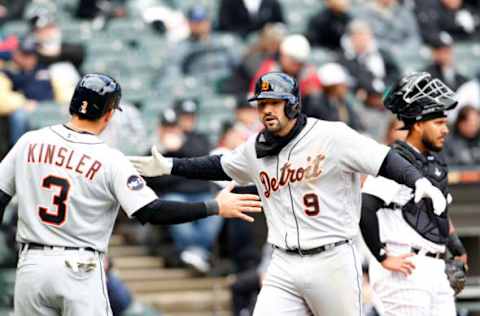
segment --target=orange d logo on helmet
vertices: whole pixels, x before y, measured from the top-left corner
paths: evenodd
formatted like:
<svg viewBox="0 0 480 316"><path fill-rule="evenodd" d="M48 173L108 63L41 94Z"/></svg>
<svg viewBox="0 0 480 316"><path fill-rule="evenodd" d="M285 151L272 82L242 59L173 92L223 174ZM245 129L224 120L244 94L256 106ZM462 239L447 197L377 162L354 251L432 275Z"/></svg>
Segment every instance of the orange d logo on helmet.
<svg viewBox="0 0 480 316"><path fill-rule="evenodd" d="M262 81L261 86L261 90L264 91L268 91L270 88L269 82L267 81Z"/></svg>

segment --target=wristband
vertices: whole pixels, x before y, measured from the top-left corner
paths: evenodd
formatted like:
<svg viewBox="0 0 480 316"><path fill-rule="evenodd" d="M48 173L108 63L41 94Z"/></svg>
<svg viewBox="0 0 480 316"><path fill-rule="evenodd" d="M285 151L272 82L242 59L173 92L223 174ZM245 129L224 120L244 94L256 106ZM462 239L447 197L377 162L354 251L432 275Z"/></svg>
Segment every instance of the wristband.
<svg viewBox="0 0 480 316"><path fill-rule="evenodd" d="M205 202L207 214L207 216L218 215L219 213L219 206L218 202L214 199L210 200Z"/></svg>

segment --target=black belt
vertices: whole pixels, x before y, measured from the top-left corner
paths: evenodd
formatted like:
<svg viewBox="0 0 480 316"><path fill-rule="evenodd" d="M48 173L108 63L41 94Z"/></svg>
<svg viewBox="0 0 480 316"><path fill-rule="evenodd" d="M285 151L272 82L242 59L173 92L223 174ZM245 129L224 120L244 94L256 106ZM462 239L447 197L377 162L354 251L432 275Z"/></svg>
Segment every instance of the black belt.
<svg viewBox="0 0 480 316"><path fill-rule="evenodd" d="M427 252L423 254L425 256L437 259L443 259L446 257L446 253L445 252L441 253ZM420 250L420 249L413 247L411 247L411 252L416 253L414 254L419 254Z"/></svg>
<svg viewBox="0 0 480 316"><path fill-rule="evenodd" d="M323 245L318 247L307 249L292 248L286 249L273 245L274 248L285 252L290 254L307 255L313 255L321 253L325 251L350 242L350 240L343 240L336 242L332 243Z"/></svg>
<svg viewBox="0 0 480 316"><path fill-rule="evenodd" d="M58 246L52 246L44 245L36 243L23 243L22 246L22 250L26 248L28 249L37 250L43 250L48 249L50 250L56 247L61 248L63 248L65 250L83 250L92 252L96 252L97 251L93 248L89 247L72 247L66 246L68 247Z"/></svg>

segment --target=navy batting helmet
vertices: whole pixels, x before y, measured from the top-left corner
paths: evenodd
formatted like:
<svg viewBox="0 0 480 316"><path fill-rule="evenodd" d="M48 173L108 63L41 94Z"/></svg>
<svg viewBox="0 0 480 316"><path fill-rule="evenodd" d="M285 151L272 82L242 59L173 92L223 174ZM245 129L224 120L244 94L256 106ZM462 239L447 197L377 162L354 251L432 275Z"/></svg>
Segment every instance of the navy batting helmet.
<svg viewBox="0 0 480 316"><path fill-rule="evenodd" d="M408 74L402 78L390 89L384 94L384 106L392 112L397 115L398 119L404 122L407 129L416 122L442 117L446 117L446 111L453 109L457 104L454 92L444 84L441 80L434 78L426 72Z"/></svg>
<svg viewBox="0 0 480 316"><path fill-rule="evenodd" d="M290 119L297 117L301 110L300 92L297 81L293 78L284 73L278 72L270 72L260 77L256 82L254 96L248 100L249 102L264 99L280 99L286 101L285 110L286 116Z"/></svg>
<svg viewBox="0 0 480 316"><path fill-rule="evenodd" d="M121 96L121 87L114 79L109 76L102 74L86 74L81 79L76 86L70 105L70 114L75 114L82 118L89 119L97 119L103 116L109 109L116 109L123 110L119 107L119 103Z"/></svg>

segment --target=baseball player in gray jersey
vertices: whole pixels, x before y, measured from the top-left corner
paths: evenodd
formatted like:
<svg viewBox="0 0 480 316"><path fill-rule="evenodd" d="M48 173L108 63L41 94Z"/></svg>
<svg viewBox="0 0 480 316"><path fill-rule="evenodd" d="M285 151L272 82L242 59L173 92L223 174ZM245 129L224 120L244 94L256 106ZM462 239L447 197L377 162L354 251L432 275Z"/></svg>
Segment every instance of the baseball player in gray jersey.
<svg viewBox="0 0 480 316"><path fill-rule="evenodd" d="M149 176L172 174L198 178L224 180L233 179L240 184L254 183L261 195L268 226L268 241L275 249L254 312L256 316L273 315L360 316L362 312L361 273L358 254L351 241L358 232L360 209L360 173L386 176L415 189L416 199L431 197L436 209L443 210L446 203L443 195L410 164L387 147L359 134L340 122L328 122L306 117L301 113L300 96L296 80L283 73L268 73L259 78L256 84L254 97L249 100L257 102L258 113L264 129L232 152L224 155L185 159L166 159L153 149L153 157L132 157L131 161L141 173Z"/></svg>
<svg viewBox="0 0 480 316"><path fill-rule="evenodd" d="M139 175L123 154L105 145L97 136L107 125L116 109L120 110L119 103L121 92L119 84L106 75L88 74L81 79L76 88L70 106L71 120L66 124L53 126L27 133L19 140L0 164L0 221L4 210L13 195L18 195L18 222L17 239L20 249L15 288L15 315L23 316L42 315L94 316L99 315L111 315L105 284L105 276L102 262L119 208L123 209L129 217L138 219L141 223L174 224L193 220L216 214L226 217L238 217L251 221L242 211L260 211L260 203L255 195L236 195L225 190L214 200L203 203L183 203L160 201Z"/></svg>

